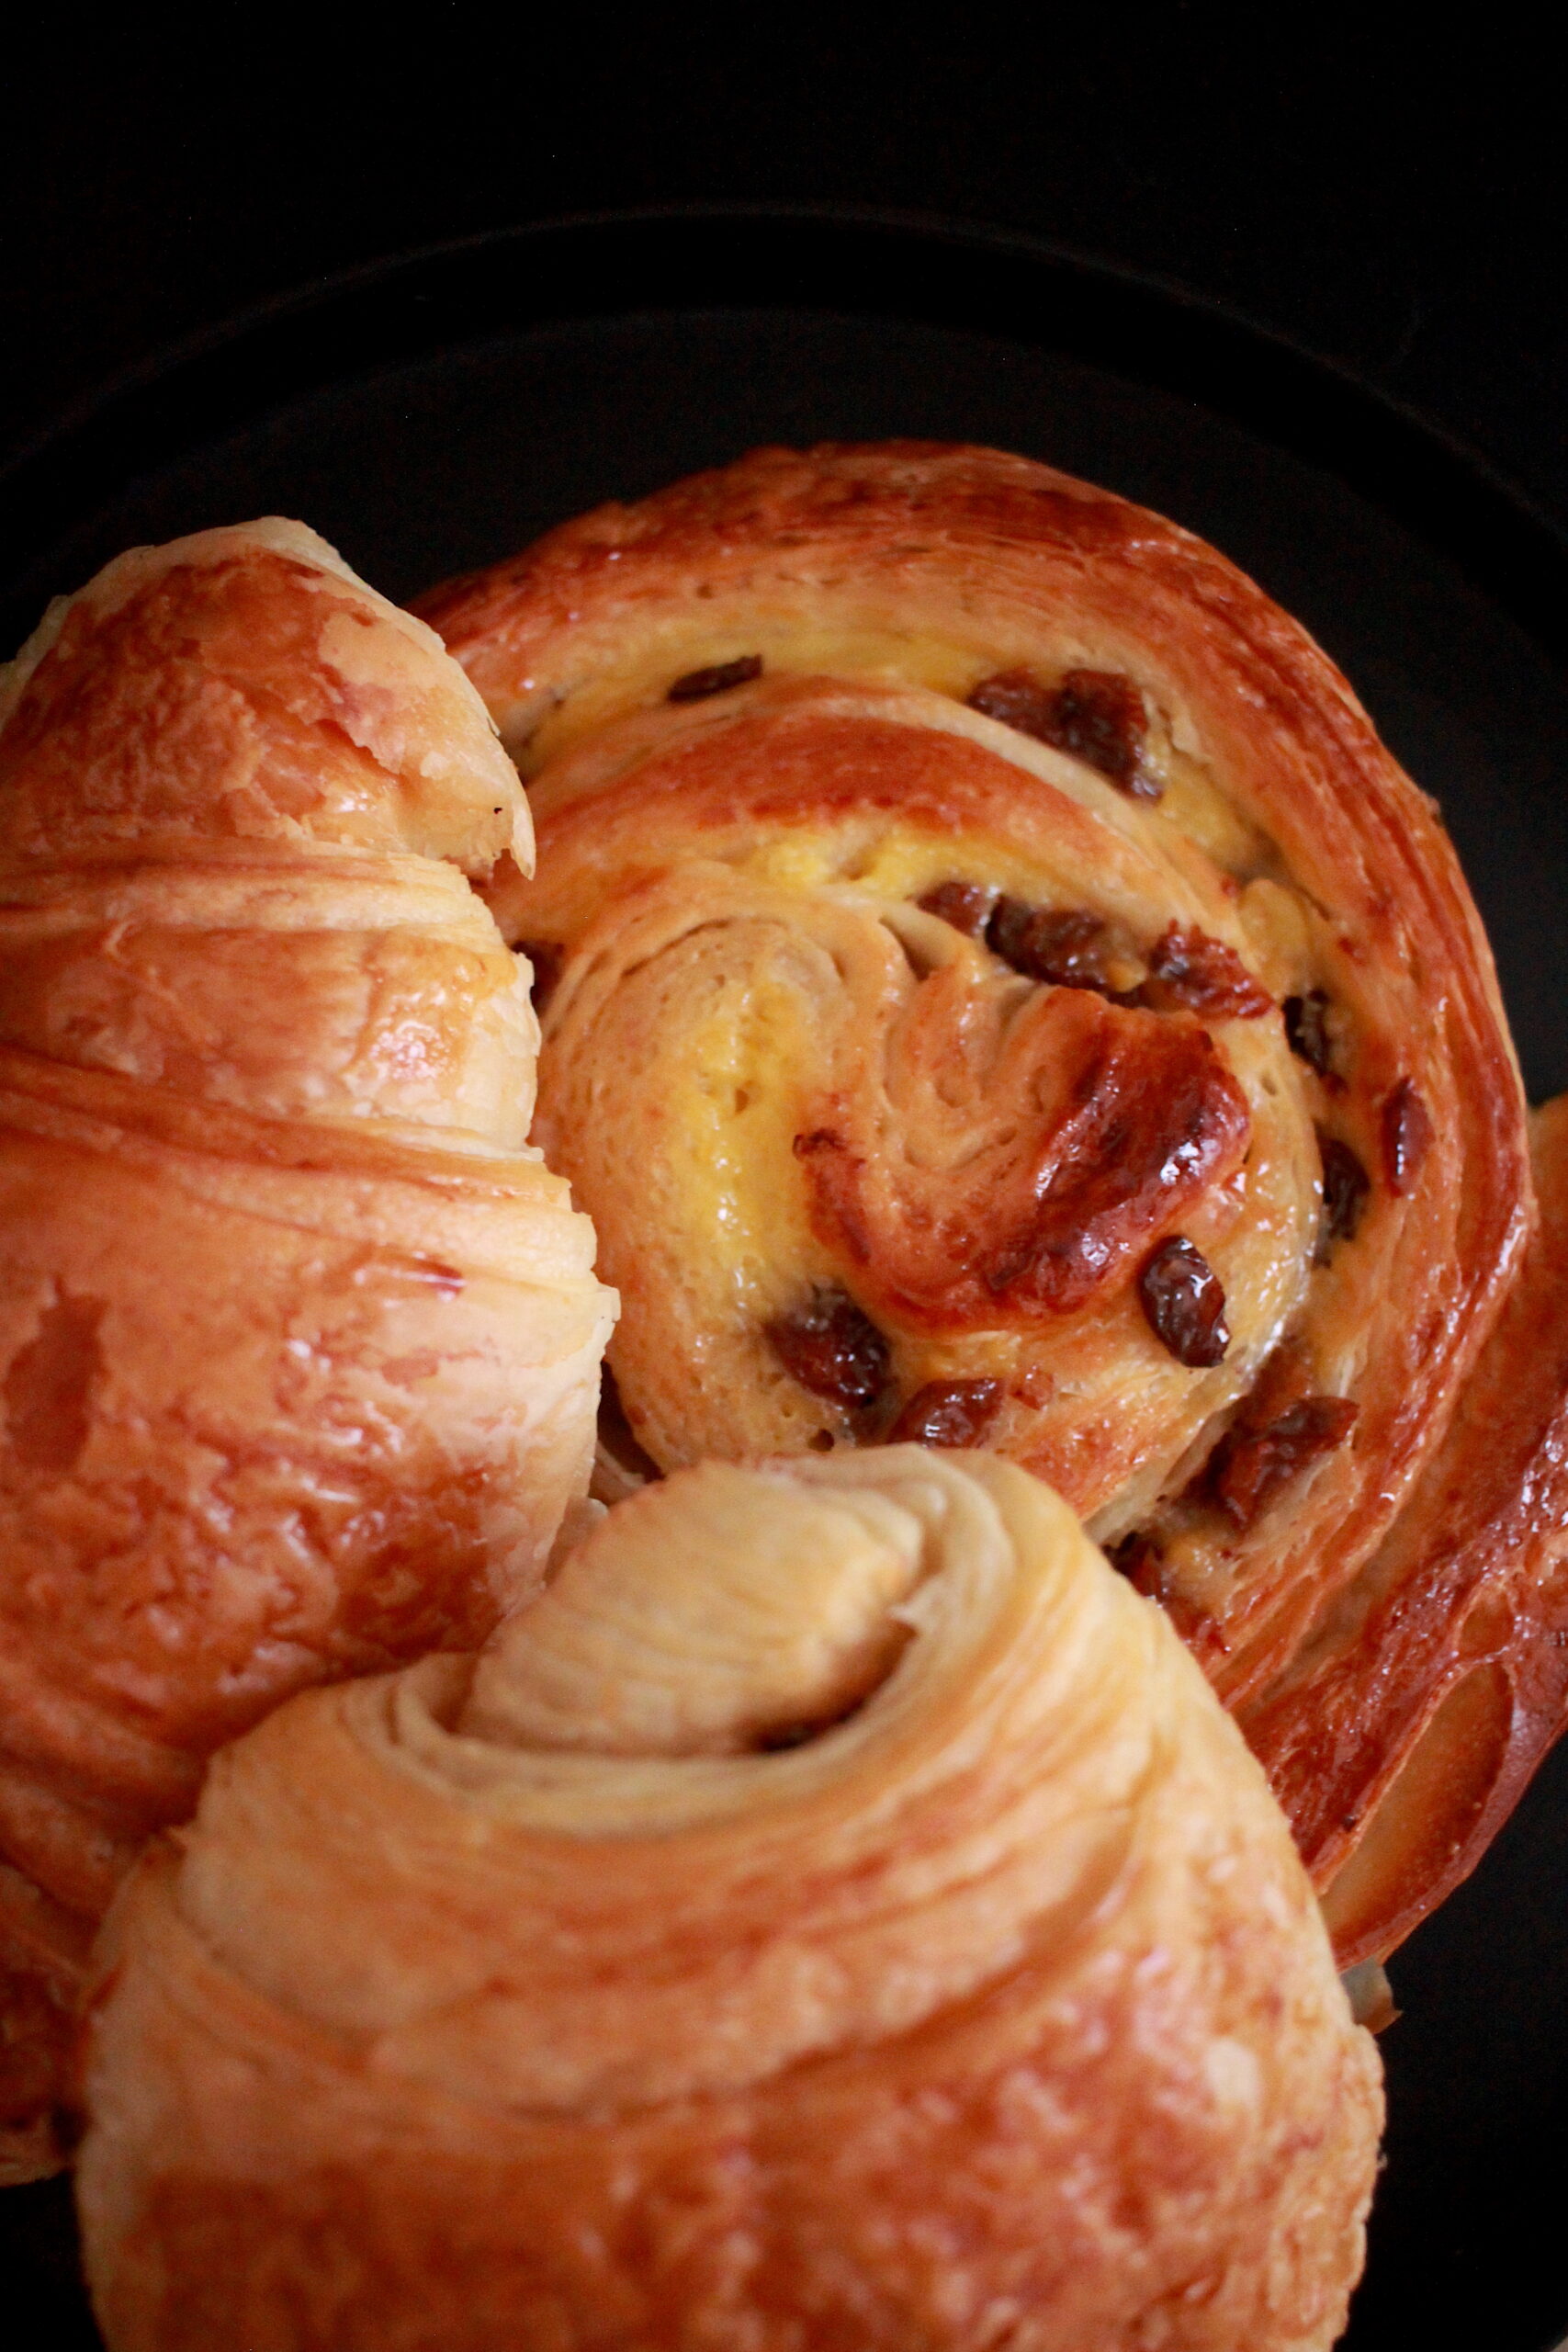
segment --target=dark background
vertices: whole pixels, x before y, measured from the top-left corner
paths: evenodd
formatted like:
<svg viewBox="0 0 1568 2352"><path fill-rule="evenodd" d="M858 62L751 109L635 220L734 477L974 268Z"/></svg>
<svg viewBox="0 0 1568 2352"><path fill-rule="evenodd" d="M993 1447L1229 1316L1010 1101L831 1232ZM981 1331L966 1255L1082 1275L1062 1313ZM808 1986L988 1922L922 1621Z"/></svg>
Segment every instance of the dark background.
<svg viewBox="0 0 1568 2352"><path fill-rule="evenodd" d="M1087 24L1038 6L1025 23L980 10L917 35L912 20L574 8L569 21L457 5L400 18L379 11L141 10L113 21L27 11L0 119L1 460L25 447L113 378L237 311L394 253L540 218L632 207L750 201L871 206L1020 229L1224 303L1390 392L1475 450L1568 531L1568 320L1562 301L1568 141L1557 74L1515 17L1495 14L1461 39L1414 17L1370 26L1347 13L1113 6ZM1520 1819L1516 1868L1540 1884L1540 1913L1504 1930L1506 1972L1520 1999L1497 2019L1494 1970L1472 1973L1469 1956L1489 1947L1488 1886L1473 1881L1427 1930L1397 1986L1450 2040L1469 2105L1449 2077L1404 2066L1397 2028L1384 2046L1407 2138L1438 2114L1440 2163L1423 2175L1404 2156L1379 2204L1409 2295L1429 2236L1435 2299L1451 2304L1454 2331L1423 2310L1418 2352L1495 2341L1540 2345L1541 2322L1512 2317L1503 2245L1531 2255L1561 2226L1562 2120L1557 2076L1535 2086L1528 2018L1562 1997L1568 1921L1558 1823L1568 1802L1568 1753L1546 1775L1552 1808ZM58 2188L9 2202L6 2221L68 2306L73 2289ZM1544 2154L1533 2201L1461 2154L1507 2140L1510 2118ZM39 2344L85 2344L62 2315L44 2323Z"/></svg>
<svg viewBox="0 0 1568 2352"><path fill-rule="evenodd" d="M6 329L0 447L9 453L113 373L235 310L385 254L544 215L632 205L741 198L853 201L1021 227L1222 299L1417 405L1568 520L1568 348L1561 224L1568 175L1560 79L1515 12L1483 12L1465 33L1437 30L1437 12L1236 9L1185 5L1100 8L1088 25L1062 7L951 14L918 33L912 17L603 8L483 10L465 1L410 15L356 9L19 10L1 136L0 313Z"/></svg>

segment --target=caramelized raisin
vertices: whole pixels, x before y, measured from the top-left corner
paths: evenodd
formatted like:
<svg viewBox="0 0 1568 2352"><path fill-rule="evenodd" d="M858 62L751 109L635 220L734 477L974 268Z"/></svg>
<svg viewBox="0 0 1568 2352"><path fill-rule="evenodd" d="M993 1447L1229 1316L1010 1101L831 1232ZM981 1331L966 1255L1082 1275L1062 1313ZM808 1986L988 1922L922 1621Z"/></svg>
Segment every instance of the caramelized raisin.
<svg viewBox="0 0 1568 2352"><path fill-rule="evenodd" d="M1371 1187L1371 1180L1358 1156L1348 1145L1320 1128L1316 1130L1322 1167L1323 1194L1322 1233L1318 1253L1319 1263L1326 1261L1333 1243L1355 1238Z"/></svg>
<svg viewBox="0 0 1568 2352"><path fill-rule="evenodd" d="M1292 1052L1322 1077L1327 1079L1333 1074L1333 1048L1326 1020L1330 1000L1325 990L1314 989L1304 995L1291 995L1284 1000L1283 1010L1287 1037Z"/></svg>
<svg viewBox="0 0 1568 2352"><path fill-rule="evenodd" d="M527 958L533 972L531 989L533 1005L536 1012L543 1012L558 983L564 957L564 950L553 943L528 941L521 943L517 952Z"/></svg>
<svg viewBox="0 0 1568 2352"><path fill-rule="evenodd" d="M1123 674L1083 669L1066 673L1056 694L1055 731L1049 739L1055 746L1083 760L1132 797L1158 798L1161 787L1143 768L1143 752L1148 728L1143 699L1133 681Z"/></svg>
<svg viewBox="0 0 1568 2352"><path fill-rule="evenodd" d="M1110 985L1105 961L1107 927L1101 919L1086 910L1041 910L1006 895L998 899L986 926L986 942L998 957L1025 977L1034 980L1107 992Z"/></svg>
<svg viewBox="0 0 1568 2352"><path fill-rule="evenodd" d="M761 674L763 665L761 655L752 654L688 673L677 678L667 690L666 698L670 703L682 704L707 698L750 682Z"/></svg>
<svg viewBox="0 0 1568 2352"><path fill-rule="evenodd" d="M1222 1285L1204 1258L1186 1237L1175 1236L1164 1242L1146 1261L1138 1278L1139 1294L1146 1318L1158 1339L1178 1362L1190 1368L1210 1368L1224 1361L1230 1337L1224 1318L1225 1295Z"/></svg>
<svg viewBox="0 0 1568 2352"><path fill-rule="evenodd" d="M1211 1464L1208 1483L1213 1499L1238 1531L1249 1529L1271 1500L1314 1462L1346 1441L1358 1416L1358 1407L1349 1399L1314 1393L1303 1397L1260 1427L1244 1415L1222 1442Z"/></svg>
<svg viewBox="0 0 1568 2352"><path fill-rule="evenodd" d="M943 882L923 894L918 902L921 910L943 921L970 938L979 938L984 932L997 896L995 890L977 884L954 879Z"/></svg>
<svg viewBox="0 0 1568 2352"><path fill-rule="evenodd" d="M927 1382L906 1401L890 1432L889 1442L912 1442L953 1449L980 1446L1002 1402L1002 1383L992 1378Z"/></svg>
<svg viewBox="0 0 1568 2352"><path fill-rule="evenodd" d="M874 1406L888 1385L889 1351L887 1340L845 1292L829 1286L818 1286L808 1302L791 1316L776 1318L765 1326L766 1335L786 1370L808 1392L852 1410Z"/></svg>
<svg viewBox="0 0 1568 2352"><path fill-rule="evenodd" d="M1172 924L1156 943L1149 956L1149 978L1142 993L1145 1001L1160 1010L1189 1009L1220 1019L1256 1019L1273 1010L1273 1000L1254 978L1238 955L1226 944L1197 929L1187 929Z"/></svg>
<svg viewBox="0 0 1568 2352"><path fill-rule="evenodd" d="M1057 694L1023 669L997 673L981 681L968 696L968 707L1040 741L1054 744Z"/></svg>
<svg viewBox="0 0 1568 2352"><path fill-rule="evenodd" d="M1048 688L1023 669L1001 673L980 682L968 697L971 707L1082 760L1132 797L1152 799L1160 797L1161 785L1143 765L1148 723L1142 695L1133 680L1122 673L1077 668L1066 673L1055 689Z"/></svg>
<svg viewBox="0 0 1568 2352"><path fill-rule="evenodd" d="M1433 1137L1432 1122L1425 1102L1410 1079L1403 1077L1386 1098L1382 1109L1382 1134L1383 1170L1392 1192L1404 1196L1413 1186Z"/></svg>

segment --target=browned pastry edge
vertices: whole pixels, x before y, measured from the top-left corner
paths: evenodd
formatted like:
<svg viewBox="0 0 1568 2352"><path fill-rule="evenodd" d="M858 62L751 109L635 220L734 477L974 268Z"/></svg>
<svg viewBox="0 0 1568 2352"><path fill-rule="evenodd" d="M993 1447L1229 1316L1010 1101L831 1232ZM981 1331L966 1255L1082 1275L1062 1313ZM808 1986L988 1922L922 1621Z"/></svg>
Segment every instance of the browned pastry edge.
<svg viewBox="0 0 1568 2352"><path fill-rule="evenodd" d="M1476 1864L1568 1720L1568 1095L1535 1114L1533 1157L1542 1222L1444 1438L1391 1534L1286 1683L1240 1719L1290 1816L1323 1900L1341 1965L1387 1954ZM1366 1693L1373 1683L1384 1694L1383 1713L1369 1716Z"/></svg>

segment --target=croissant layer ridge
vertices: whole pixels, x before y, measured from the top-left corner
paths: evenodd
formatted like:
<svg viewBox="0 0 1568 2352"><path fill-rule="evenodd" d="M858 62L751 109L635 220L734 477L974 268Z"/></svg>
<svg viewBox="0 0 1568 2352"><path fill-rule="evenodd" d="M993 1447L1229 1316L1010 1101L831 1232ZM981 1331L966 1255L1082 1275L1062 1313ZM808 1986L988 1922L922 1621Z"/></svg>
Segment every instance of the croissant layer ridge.
<svg viewBox="0 0 1568 2352"><path fill-rule="evenodd" d="M147 1832L190 1811L206 1756L295 1689L482 1637L506 1603L536 1583L566 1503L582 1484L611 1298L594 1277L592 1230L526 1141L537 1039L525 979L472 887L505 854L517 871L533 856L527 807L479 700L428 628L377 596L303 526L272 519L128 553L51 613L0 681L0 2159L14 2175L50 2168L72 2001L93 1923Z"/></svg>
<svg viewBox="0 0 1568 2352"><path fill-rule="evenodd" d="M177 2352L226 2341L267 2352L472 2352L536 2342L604 2351L973 2352L1004 2340L1042 2352L1327 2352L1360 2266L1382 2106L1375 2044L1351 2018L1312 1890L1258 1765L1157 1609L1107 1568L1061 1499L1007 1461L899 1444L866 1453L684 1469L612 1509L479 1654L300 1695L217 1759L191 1828L153 1847L115 1906L98 1957L79 2193L94 2299L112 2352Z"/></svg>

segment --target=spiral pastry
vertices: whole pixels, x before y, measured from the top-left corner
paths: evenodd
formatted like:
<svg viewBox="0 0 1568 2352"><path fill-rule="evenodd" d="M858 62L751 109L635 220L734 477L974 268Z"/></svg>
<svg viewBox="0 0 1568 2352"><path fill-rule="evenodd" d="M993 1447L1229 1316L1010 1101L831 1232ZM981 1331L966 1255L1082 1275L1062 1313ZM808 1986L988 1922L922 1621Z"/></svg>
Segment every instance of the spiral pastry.
<svg viewBox="0 0 1568 2352"><path fill-rule="evenodd" d="M505 2346L937 2352L1010 2342L1036 2352L1236 2352L1330 2346L1359 2268L1382 2109L1374 2044L1350 2019L1311 1889L1258 1770L1159 1612L1106 1569L1061 1501L1008 1462L899 1448L752 1469L705 1464L618 1505L482 1654L300 1696L214 1762L193 1828L149 1855L111 1918L94 2019L79 2193L93 2295L112 2352L486 2352Z"/></svg>
<svg viewBox="0 0 1568 2352"><path fill-rule="evenodd" d="M998 1451L1057 1487L1144 1590L1157 1596L1258 1747L1323 1886L1349 1863L1459 1674L1457 1591L1398 1550L1403 1513L1450 1431L1449 1484L1480 1470L1457 1408L1520 1268L1534 1214L1520 1086L1479 920L1433 808L1392 763L1344 682L1305 634L1219 555L1173 525L1033 464L985 450L897 445L759 454L629 508L601 509L512 562L436 592L422 606L481 691L527 781L541 847L536 882L500 868L491 894L504 933L535 956L545 1025L536 1136L592 1216L626 1313L610 1350L622 1419L607 1426L602 1492L709 1453L741 1458L910 1439ZM1475 1854L1476 1803L1495 1826L1503 1784L1487 1766L1452 1812L1441 1770L1405 1783L1401 1832L1340 1946L1347 1962L1381 1951ZM1515 1792L1562 1712L1540 1680L1545 1585L1528 1577L1495 1642L1486 1745ZM1333 1772L1305 1730L1326 1673L1336 1689ZM1426 1631L1386 1650L1383 1603ZM1542 1389L1538 1437L1562 1400Z"/></svg>
<svg viewBox="0 0 1568 2352"><path fill-rule="evenodd" d="M481 1639L508 1602L534 1588L568 1499L585 1479L608 1297L592 1275L592 1234L525 1141L537 1037L525 984L471 886L504 850L525 865L532 841L517 783L475 694L427 629L370 593L312 533L274 521L126 555L51 615L0 684L0 2177L49 2168L62 2045L94 1921L148 1830L189 1811L206 1755L300 1685Z"/></svg>

